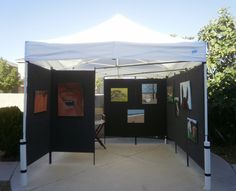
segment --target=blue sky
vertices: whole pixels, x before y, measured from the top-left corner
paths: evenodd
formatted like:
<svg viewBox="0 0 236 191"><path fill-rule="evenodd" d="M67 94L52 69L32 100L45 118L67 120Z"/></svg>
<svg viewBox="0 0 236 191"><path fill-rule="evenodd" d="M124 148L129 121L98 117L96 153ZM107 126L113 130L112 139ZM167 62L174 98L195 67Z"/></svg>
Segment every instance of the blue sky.
<svg viewBox="0 0 236 191"><path fill-rule="evenodd" d="M106 20L119 13L127 17L132 21L156 31L169 34L176 34L182 36L196 36L198 32L204 25L208 24L210 20L217 17L217 9L224 7L228 7L232 15L236 18L236 0L148 0L73 0L2 0L0 3L0 52L0 57L14 62L15 59L24 57L24 41L31 40L50 39L72 34L85 30Z"/></svg>

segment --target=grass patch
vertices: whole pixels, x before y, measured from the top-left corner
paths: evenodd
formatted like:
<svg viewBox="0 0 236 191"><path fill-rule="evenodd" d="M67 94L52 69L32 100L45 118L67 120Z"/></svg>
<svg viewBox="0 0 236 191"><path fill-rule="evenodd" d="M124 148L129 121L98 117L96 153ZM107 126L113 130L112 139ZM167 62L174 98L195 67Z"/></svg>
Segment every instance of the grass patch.
<svg viewBox="0 0 236 191"><path fill-rule="evenodd" d="M218 146L220 145L212 145L212 152L218 155L228 162L228 163L232 164L236 164L236 145Z"/></svg>

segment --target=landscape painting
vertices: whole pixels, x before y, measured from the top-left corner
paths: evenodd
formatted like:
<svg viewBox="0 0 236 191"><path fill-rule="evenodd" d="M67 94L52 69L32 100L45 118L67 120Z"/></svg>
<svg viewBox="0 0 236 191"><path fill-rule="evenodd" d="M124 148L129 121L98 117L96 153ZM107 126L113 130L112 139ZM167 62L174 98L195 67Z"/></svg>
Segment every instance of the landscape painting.
<svg viewBox="0 0 236 191"><path fill-rule="evenodd" d="M142 104L157 104L157 84L142 84Z"/></svg>
<svg viewBox="0 0 236 191"><path fill-rule="evenodd" d="M197 139L198 125L196 120L189 118L187 118L187 138L192 141L192 142L197 143Z"/></svg>
<svg viewBox="0 0 236 191"><path fill-rule="evenodd" d="M130 123L144 123L144 109L128 109L127 114L127 122Z"/></svg>
<svg viewBox="0 0 236 191"><path fill-rule="evenodd" d="M190 81L188 81L180 83L180 104L183 109L190 110L192 109L191 91Z"/></svg>
<svg viewBox="0 0 236 191"><path fill-rule="evenodd" d="M64 83L58 85L58 116L73 116L71 117L80 116L84 116L84 103L83 90L79 83Z"/></svg>
<svg viewBox="0 0 236 191"><path fill-rule="evenodd" d="M128 88L111 88L111 102L128 102Z"/></svg>
<svg viewBox="0 0 236 191"><path fill-rule="evenodd" d="M47 105L48 95L47 91L43 90L37 90L35 91L34 104L34 113L38 113L47 111Z"/></svg>

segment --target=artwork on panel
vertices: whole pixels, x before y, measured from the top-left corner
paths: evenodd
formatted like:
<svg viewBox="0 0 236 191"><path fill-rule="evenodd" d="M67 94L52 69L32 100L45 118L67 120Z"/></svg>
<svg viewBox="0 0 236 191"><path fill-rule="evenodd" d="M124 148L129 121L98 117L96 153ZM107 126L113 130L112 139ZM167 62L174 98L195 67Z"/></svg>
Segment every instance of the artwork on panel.
<svg viewBox="0 0 236 191"><path fill-rule="evenodd" d="M167 102L170 103L174 103L173 90L173 86L167 86Z"/></svg>
<svg viewBox="0 0 236 191"><path fill-rule="evenodd" d="M197 142L198 126L197 121L193 119L189 118L187 118L187 138L195 143L197 143Z"/></svg>
<svg viewBox="0 0 236 191"><path fill-rule="evenodd" d="M127 123L144 123L144 109L128 109L127 114Z"/></svg>
<svg viewBox="0 0 236 191"><path fill-rule="evenodd" d="M43 90L37 90L35 91L34 104L34 113L44 112L47 111L47 105L48 95L47 91Z"/></svg>
<svg viewBox="0 0 236 191"><path fill-rule="evenodd" d="M175 114L177 118L180 114L179 103L179 97L174 97L175 109Z"/></svg>
<svg viewBox="0 0 236 191"><path fill-rule="evenodd" d="M128 88L111 88L111 102L128 102Z"/></svg>
<svg viewBox="0 0 236 191"><path fill-rule="evenodd" d="M142 104L156 104L157 102L157 84L142 84Z"/></svg>
<svg viewBox="0 0 236 191"><path fill-rule="evenodd" d="M180 83L180 103L182 108L184 109L191 110L192 108L191 93L190 81L188 81Z"/></svg>
<svg viewBox="0 0 236 191"><path fill-rule="evenodd" d="M84 103L83 90L79 83L64 83L58 85L58 116L84 116Z"/></svg>

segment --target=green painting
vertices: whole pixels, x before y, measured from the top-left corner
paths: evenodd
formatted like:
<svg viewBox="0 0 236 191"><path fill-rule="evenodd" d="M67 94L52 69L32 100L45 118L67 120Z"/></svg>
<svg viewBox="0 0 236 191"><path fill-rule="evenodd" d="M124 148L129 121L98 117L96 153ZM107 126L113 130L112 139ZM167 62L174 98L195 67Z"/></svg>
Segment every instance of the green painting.
<svg viewBox="0 0 236 191"><path fill-rule="evenodd" d="M128 102L128 88L111 88L111 102Z"/></svg>
<svg viewBox="0 0 236 191"><path fill-rule="evenodd" d="M198 129L197 121L193 119L189 118L187 118L187 134L188 140L189 138L192 142L197 143L197 139Z"/></svg>

